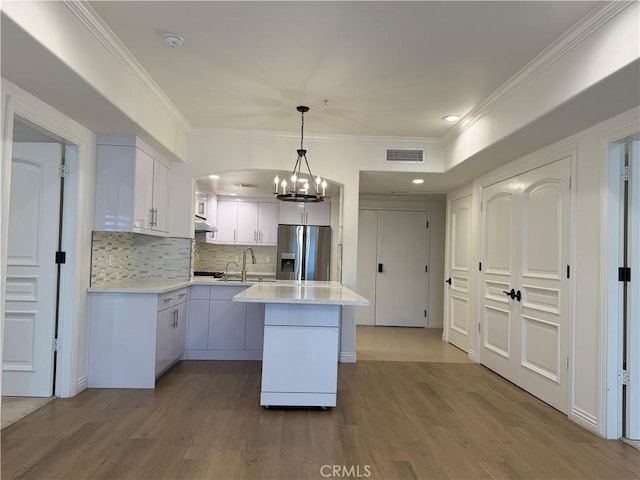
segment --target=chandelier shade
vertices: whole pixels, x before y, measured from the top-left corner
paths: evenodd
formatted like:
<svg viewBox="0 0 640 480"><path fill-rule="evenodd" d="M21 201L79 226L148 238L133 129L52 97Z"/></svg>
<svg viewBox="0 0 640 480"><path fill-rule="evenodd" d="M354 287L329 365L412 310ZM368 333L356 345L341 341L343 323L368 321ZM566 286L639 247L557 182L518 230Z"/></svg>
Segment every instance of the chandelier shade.
<svg viewBox="0 0 640 480"><path fill-rule="evenodd" d="M309 112L309 107L305 106L298 106L297 111L301 113L301 136L300 147L297 151L297 159L288 183L286 178L281 179L277 174L274 180L274 194L278 200L292 202L319 202L323 201L326 193L327 182L318 177L314 178L306 155L308 151L303 147L304 129L304 113ZM304 177L303 163L309 178Z"/></svg>

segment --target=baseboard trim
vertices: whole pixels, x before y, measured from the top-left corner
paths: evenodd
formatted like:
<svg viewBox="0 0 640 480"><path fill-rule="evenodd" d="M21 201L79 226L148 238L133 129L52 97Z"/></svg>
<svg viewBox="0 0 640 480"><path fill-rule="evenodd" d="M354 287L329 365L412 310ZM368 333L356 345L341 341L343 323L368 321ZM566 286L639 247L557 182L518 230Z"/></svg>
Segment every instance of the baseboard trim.
<svg viewBox="0 0 640 480"><path fill-rule="evenodd" d="M88 388L88 376L84 376L77 379L76 382L75 390L74 395Z"/></svg>
<svg viewBox="0 0 640 480"><path fill-rule="evenodd" d="M478 357L477 352L471 349L469 349L468 354L468 358L472 361L476 363L478 363Z"/></svg>
<svg viewBox="0 0 640 480"><path fill-rule="evenodd" d="M263 356L263 351L224 351L202 350L187 350L183 359L190 360L262 360Z"/></svg>
<svg viewBox="0 0 640 480"><path fill-rule="evenodd" d="M339 362L342 363L356 363L357 359L357 356L355 352L341 352L339 356Z"/></svg>
<svg viewBox="0 0 640 480"><path fill-rule="evenodd" d="M583 410L575 406L571 408L571 413L569 417L572 421L597 434L600 435L598 428L598 420L596 416Z"/></svg>

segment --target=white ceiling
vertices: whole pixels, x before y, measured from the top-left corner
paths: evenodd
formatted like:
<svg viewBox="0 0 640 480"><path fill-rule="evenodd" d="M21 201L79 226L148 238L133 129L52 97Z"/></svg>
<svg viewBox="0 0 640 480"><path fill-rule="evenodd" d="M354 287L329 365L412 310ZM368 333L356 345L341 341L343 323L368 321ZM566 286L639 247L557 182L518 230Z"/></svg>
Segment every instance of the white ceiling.
<svg viewBox="0 0 640 480"><path fill-rule="evenodd" d="M312 107L305 117L306 133L439 138L453 125L442 120L445 114L467 114L545 48L594 8L598 2L455 2L295 2L129 1L125 2L91 2L92 6L133 54L193 126L298 132L300 117L295 107L302 104ZM379 172L361 173L361 193L425 194L446 192L484 172L477 168L464 174L426 174ZM219 180L199 179L199 188L222 194L268 195L272 188L273 172L228 172ZM167 32L185 37L181 48L170 48L162 39ZM242 182L259 184L256 190L236 186ZM410 183L418 175L426 180L421 186ZM335 185L331 187L332 196L339 191Z"/></svg>
<svg viewBox="0 0 640 480"><path fill-rule="evenodd" d="M411 137L439 139L452 126L440 118L451 113L466 115L601 2L591 1L439 2L419 1L399 2L357 1L328 2L162 1L90 2L93 7L194 127L249 129L299 133L300 117L295 107L302 103L312 108L305 118L305 133ZM359 182L363 193L427 194L447 192L508 161L565 137L637 104L638 67L637 63L538 120L521 133L477 154L472 160L443 174L419 174L426 181L418 187L409 182L417 173L363 171ZM95 131L145 134L138 127L46 50L2 15L2 75ZM273 172L243 172L218 183L218 189L231 189L237 176L243 182L258 183L266 196L271 189ZM164 33L176 33L186 38L180 49L168 47L162 39Z"/></svg>
<svg viewBox="0 0 640 480"><path fill-rule="evenodd" d="M394 2L313 2L123 1L90 3L194 126L283 131L299 130L299 115L295 107L301 104L312 107L305 119L308 132L318 133L439 138L452 125L440 120L446 113L465 115L586 14L597 2L556 1L540 2ZM182 48L171 48L162 40L165 33L177 33L185 38Z"/></svg>

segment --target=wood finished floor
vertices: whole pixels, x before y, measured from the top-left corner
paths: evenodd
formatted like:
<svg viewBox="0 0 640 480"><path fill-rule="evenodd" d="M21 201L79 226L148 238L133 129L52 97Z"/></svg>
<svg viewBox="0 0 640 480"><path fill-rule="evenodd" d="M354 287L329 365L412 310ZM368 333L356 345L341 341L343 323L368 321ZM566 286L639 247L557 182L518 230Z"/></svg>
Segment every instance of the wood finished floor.
<svg viewBox="0 0 640 480"><path fill-rule="evenodd" d="M242 361L188 361L180 363L159 381L156 390L89 389L70 399L57 399L2 431L2 479L323 479L323 465L342 465L355 470L341 478L399 479L640 479L640 452L619 441L605 441L574 424L560 413L477 364L364 361L353 364L340 364L338 406L328 411L304 409L262 409L259 405L261 363Z"/></svg>

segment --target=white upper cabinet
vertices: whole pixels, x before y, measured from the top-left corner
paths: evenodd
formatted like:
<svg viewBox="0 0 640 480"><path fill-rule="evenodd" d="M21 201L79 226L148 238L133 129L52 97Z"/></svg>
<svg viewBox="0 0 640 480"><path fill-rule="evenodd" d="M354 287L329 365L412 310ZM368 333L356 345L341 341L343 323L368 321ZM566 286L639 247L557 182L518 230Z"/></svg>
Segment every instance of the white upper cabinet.
<svg viewBox="0 0 640 480"><path fill-rule="evenodd" d="M218 231L215 238L215 243L231 243L245 245L277 245L278 212L277 204L272 202L255 202L240 200L219 200L217 204L217 225Z"/></svg>
<svg viewBox="0 0 640 480"><path fill-rule="evenodd" d="M217 221L216 226L218 230L215 236L215 241L218 243L235 243L237 234L237 226L238 202L232 201L218 201L217 208Z"/></svg>
<svg viewBox="0 0 640 480"><path fill-rule="evenodd" d="M258 220L258 243L265 245L277 245L278 219L278 203L259 203Z"/></svg>
<svg viewBox="0 0 640 480"><path fill-rule="evenodd" d="M103 135L98 136L97 155L95 222L95 229L107 231L125 231L164 236L169 234L170 168L170 162L135 137Z"/></svg>
<svg viewBox="0 0 640 480"><path fill-rule="evenodd" d="M285 202L280 202L279 207L279 224L306 225L311 225L330 226L331 222L331 206L329 202L307 203Z"/></svg>

